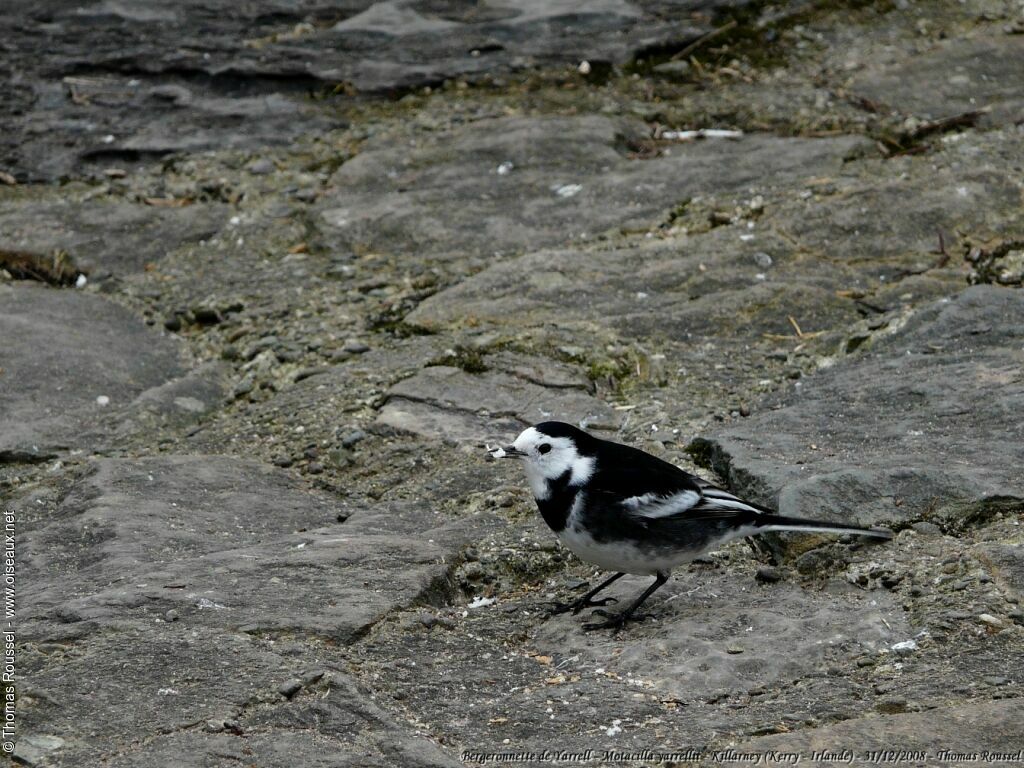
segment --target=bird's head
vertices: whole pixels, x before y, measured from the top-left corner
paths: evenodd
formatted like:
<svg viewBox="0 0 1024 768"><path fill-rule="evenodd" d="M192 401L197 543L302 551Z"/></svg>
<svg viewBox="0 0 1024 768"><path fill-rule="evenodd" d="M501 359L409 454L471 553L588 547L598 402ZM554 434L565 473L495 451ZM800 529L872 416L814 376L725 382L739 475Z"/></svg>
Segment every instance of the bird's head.
<svg viewBox="0 0 1024 768"><path fill-rule="evenodd" d="M583 485L594 472L596 462L594 452L595 439L582 430L562 422L544 422L524 430L511 445L495 451L493 455L500 458L518 458L523 460L529 482L536 498L541 499L547 498L551 494L550 484L567 477L569 485Z"/></svg>

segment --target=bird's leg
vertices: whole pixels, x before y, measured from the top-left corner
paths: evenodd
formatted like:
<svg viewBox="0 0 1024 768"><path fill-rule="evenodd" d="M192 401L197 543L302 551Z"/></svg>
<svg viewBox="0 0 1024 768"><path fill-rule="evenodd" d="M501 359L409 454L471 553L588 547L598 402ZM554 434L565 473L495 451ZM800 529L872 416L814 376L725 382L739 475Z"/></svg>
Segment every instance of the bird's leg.
<svg viewBox="0 0 1024 768"><path fill-rule="evenodd" d="M594 614L606 617L607 621L584 624L583 629L588 630L611 628L617 630L634 617L635 611L658 589L668 581L669 572L661 571L656 574L655 582L648 587L634 603L619 613L613 613L600 609L593 611Z"/></svg>
<svg viewBox="0 0 1024 768"><path fill-rule="evenodd" d="M569 603L555 603L551 613L558 614L570 611L575 615L585 608L590 607L604 606L612 602L617 602L615 598L606 598L597 601L591 600L594 596L620 578L626 574L621 572L614 574L594 588L576 600Z"/></svg>

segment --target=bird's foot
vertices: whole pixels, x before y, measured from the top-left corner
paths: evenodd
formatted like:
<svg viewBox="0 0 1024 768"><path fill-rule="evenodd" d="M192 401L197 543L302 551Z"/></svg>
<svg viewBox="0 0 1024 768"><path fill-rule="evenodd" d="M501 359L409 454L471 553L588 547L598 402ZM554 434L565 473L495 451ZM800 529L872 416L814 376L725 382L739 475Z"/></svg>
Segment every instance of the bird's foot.
<svg viewBox="0 0 1024 768"><path fill-rule="evenodd" d="M636 614L626 611L619 613L613 613L599 608L593 611L591 615L597 615L605 617L608 620L601 622L592 622L582 625L584 630L591 631L601 629L611 629L616 632L631 621L641 621L649 617L649 614Z"/></svg>
<svg viewBox="0 0 1024 768"><path fill-rule="evenodd" d="M568 603L564 603L554 602L550 611L550 615L556 615L568 612L572 612L575 615L584 609L590 607L599 607L612 604L618 602L616 598L612 597L601 598L603 599L594 600L587 598L581 598Z"/></svg>

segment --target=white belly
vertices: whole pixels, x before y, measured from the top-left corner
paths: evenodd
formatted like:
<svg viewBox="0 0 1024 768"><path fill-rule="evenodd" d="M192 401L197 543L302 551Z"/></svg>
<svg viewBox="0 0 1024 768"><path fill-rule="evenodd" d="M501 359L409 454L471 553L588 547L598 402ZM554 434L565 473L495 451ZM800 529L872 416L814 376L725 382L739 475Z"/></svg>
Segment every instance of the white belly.
<svg viewBox="0 0 1024 768"><path fill-rule="evenodd" d="M668 553L661 552L653 553L648 550L643 550L626 542L612 543L597 542L587 533L574 528L570 525L557 534L559 540L579 558L606 570L642 575L652 575L660 571L666 572L679 565L688 562L702 553L698 551L690 552L680 551Z"/></svg>

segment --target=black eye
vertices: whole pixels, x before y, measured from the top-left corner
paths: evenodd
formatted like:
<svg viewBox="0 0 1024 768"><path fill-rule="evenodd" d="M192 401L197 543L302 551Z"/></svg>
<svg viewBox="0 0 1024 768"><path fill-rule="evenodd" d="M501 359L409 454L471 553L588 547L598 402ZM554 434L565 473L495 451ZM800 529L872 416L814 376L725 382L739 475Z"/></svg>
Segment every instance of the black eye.
<svg viewBox="0 0 1024 768"><path fill-rule="evenodd" d="M543 444L538 447L538 452L541 454L545 454L551 451L551 444Z"/></svg>

